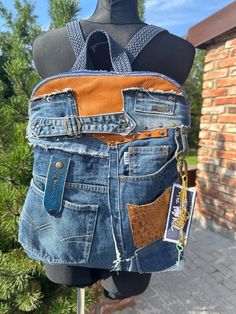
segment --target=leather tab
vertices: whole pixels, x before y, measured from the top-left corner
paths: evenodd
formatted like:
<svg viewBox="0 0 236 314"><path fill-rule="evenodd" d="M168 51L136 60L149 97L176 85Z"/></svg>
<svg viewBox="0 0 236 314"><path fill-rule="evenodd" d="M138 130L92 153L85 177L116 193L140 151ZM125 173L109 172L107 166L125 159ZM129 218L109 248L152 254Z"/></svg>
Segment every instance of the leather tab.
<svg viewBox="0 0 236 314"><path fill-rule="evenodd" d="M51 215L57 215L61 211L64 191L66 179L69 167L70 161L70 157L62 157L58 158L53 155L51 158L47 175L45 190L44 197L44 206L46 211Z"/></svg>

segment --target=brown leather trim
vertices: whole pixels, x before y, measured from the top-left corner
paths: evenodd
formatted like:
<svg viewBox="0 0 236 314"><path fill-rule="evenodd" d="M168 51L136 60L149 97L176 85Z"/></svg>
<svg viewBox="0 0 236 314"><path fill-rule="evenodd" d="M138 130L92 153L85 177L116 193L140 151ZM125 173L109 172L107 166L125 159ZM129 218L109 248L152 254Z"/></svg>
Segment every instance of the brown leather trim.
<svg viewBox="0 0 236 314"><path fill-rule="evenodd" d="M168 129L157 129L155 130L149 131L136 134L129 136L125 136L123 137L119 135L107 134L101 134L103 133L95 134L88 134L88 136L91 136L108 144L122 144L128 142L130 142L136 140L151 138L165 137L168 136Z"/></svg>
<svg viewBox="0 0 236 314"><path fill-rule="evenodd" d="M81 76L75 77L61 77L47 82L36 91L32 97L37 97L53 93L62 91L69 88L73 90L78 110L79 116L86 116L119 112L123 112L123 94L121 90L131 88L152 89L156 90L167 91L171 90L177 93L181 93L180 89L176 86L163 78L158 77L140 76L108 76L104 75L96 76Z"/></svg>
<svg viewBox="0 0 236 314"><path fill-rule="evenodd" d="M162 238L163 238L164 233L167 219L172 186L169 186L154 202L144 205L137 205L127 204L130 221L132 233L134 244L138 249Z"/></svg>

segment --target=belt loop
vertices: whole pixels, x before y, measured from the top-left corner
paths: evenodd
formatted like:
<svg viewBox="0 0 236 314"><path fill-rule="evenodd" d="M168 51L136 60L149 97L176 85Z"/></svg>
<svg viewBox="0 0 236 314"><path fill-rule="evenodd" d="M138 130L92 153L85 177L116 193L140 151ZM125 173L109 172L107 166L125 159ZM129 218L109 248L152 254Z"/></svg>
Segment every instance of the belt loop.
<svg viewBox="0 0 236 314"><path fill-rule="evenodd" d="M53 155L50 160L45 186L44 199L43 201L45 210L51 215L55 216L59 214L62 208L63 197L66 179L68 172L70 161L70 157L57 157Z"/></svg>

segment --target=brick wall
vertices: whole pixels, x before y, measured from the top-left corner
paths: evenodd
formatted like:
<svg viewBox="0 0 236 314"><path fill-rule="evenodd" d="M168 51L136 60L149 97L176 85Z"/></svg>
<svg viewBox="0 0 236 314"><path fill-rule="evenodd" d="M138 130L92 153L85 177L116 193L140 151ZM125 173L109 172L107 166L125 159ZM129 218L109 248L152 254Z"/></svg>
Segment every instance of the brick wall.
<svg viewBox="0 0 236 314"><path fill-rule="evenodd" d="M226 35L216 38L214 44L209 45L206 49L202 94L203 98L201 122L200 126L198 160L196 186L198 194L196 205L196 213L195 217L203 224L217 231L222 231L235 237L236 227L236 127L236 31L235 29Z"/></svg>

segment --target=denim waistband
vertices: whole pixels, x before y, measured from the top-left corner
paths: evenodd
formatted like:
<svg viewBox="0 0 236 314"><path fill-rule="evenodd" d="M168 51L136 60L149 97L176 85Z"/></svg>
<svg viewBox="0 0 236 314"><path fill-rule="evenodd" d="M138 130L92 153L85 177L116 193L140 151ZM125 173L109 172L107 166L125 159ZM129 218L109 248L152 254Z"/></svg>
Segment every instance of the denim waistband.
<svg viewBox="0 0 236 314"><path fill-rule="evenodd" d="M96 114L88 116L81 116L78 109L79 105L77 104L72 91L62 92L38 99L31 100L29 107L29 122L27 128L27 138L63 137L67 136L74 137L80 137L84 134L92 133L93 134L99 133L117 134L121 136L126 136L159 129L168 129L183 126L190 126L190 110L189 105L183 96L172 92L154 91L139 89L128 89L123 91L123 112L112 112L105 114ZM94 111L97 111L95 106Z"/></svg>

